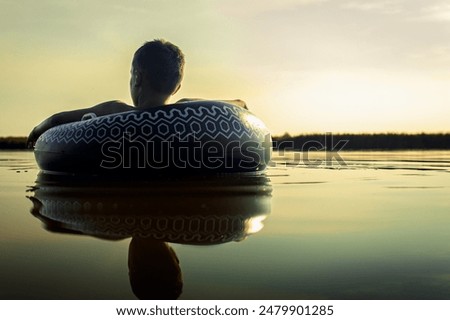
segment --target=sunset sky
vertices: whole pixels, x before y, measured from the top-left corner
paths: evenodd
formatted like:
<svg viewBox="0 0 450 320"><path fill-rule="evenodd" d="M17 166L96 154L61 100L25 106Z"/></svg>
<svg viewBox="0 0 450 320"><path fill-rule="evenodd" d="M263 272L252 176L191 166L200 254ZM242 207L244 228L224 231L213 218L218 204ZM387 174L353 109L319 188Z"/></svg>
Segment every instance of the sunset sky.
<svg viewBox="0 0 450 320"><path fill-rule="evenodd" d="M199 97L215 99L244 99L253 113L260 117L274 134L324 132L450 132L450 2L446 0L278 0L194 0L190 1L110 0L0 0L0 136L25 135L37 124L49 115L62 110L88 107L107 100L122 100L131 104L128 85L131 58L134 52L144 41L163 38L177 44L185 53L187 62L183 87L171 101L186 97Z"/></svg>

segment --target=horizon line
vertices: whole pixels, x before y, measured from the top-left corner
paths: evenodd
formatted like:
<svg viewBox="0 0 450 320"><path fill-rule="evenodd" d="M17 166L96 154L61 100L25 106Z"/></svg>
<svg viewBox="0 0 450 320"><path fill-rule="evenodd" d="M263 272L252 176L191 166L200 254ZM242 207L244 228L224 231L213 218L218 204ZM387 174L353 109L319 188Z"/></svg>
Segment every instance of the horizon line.
<svg viewBox="0 0 450 320"><path fill-rule="evenodd" d="M273 137L282 137L287 136L294 137L301 136L318 135L322 135L331 133L334 135L450 135L450 130L448 131L415 131L417 132L411 131L412 132L404 131L383 131L361 132L336 132L330 131L314 132L310 132L298 133L292 134L288 132L281 134L272 134ZM4 135L0 137L0 139L26 139L29 137L26 135Z"/></svg>

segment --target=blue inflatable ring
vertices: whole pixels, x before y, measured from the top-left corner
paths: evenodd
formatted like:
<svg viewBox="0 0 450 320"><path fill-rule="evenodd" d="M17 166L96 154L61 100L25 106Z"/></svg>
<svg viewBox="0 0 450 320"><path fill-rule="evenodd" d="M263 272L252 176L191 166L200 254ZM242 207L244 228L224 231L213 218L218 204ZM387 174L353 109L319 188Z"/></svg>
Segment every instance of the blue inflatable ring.
<svg viewBox="0 0 450 320"><path fill-rule="evenodd" d="M158 107L143 111L139 110L103 116L61 125L50 129L40 136L36 143L34 151L38 165L45 172L53 172L75 174L135 174L141 176L171 173L215 173L256 172L264 170L270 160L272 143L270 133L262 121L244 108L218 101L195 101Z"/></svg>

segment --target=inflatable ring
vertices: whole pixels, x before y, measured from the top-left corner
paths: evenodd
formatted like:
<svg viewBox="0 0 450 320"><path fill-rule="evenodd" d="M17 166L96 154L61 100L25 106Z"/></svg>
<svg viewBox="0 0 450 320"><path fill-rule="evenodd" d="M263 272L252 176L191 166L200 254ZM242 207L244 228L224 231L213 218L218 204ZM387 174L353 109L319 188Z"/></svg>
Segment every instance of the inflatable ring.
<svg viewBox="0 0 450 320"><path fill-rule="evenodd" d="M264 170L270 160L271 152L271 136L263 122L244 108L218 101L197 101L157 107L143 111L139 110L98 117L88 116L86 120L61 125L50 129L40 136L36 143L34 153L39 167L46 172L55 172L77 174L136 174L140 176L171 172L221 173L236 172L256 172Z"/></svg>

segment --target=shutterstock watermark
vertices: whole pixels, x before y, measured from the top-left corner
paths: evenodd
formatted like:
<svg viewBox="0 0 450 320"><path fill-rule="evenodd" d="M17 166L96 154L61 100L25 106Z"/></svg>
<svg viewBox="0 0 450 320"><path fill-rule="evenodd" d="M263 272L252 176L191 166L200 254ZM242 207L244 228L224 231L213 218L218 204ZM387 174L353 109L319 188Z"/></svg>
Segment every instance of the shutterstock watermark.
<svg viewBox="0 0 450 320"><path fill-rule="evenodd" d="M303 142L301 146L295 146L295 141L291 139L288 139L280 141L274 141L273 146L274 150L277 152L279 157L289 156L289 166L296 166L317 167L325 166L326 167L344 167L348 165L339 153L342 151L349 141L350 140L343 139L335 141L333 134L331 132L327 132L324 136L324 141L310 140ZM275 166L279 166L279 163L275 163Z"/></svg>
<svg viewBox="0 0 450 320"><path fill-rule="evenodd" d="M334 141L332 133L326 133L324 143L317 140L311 140L304 142L300 149L295 147L295 140L272 141L268 134L262 142L249 139L230 140L225 138L213 140L201 139L192 134L181 137L178 133L165 138L153 137L149 140L141 139L132 139L130 134L126 133L119 139L106 141L101 145L102 159L100 166L104 169L142 169L147 168L159 170L166 169L184 169L227 170L231 171L242 170L248 171L257 170L268 165L278 167L286 164L278 161L270 161L272 150L278 153L278 157L289 156L289 165L301 165L309 167L315 167L324 166L329 167L347 165L339 153L349 141L343 140ZM325 153L321 157L317 157L318 152Z"/></svg>

